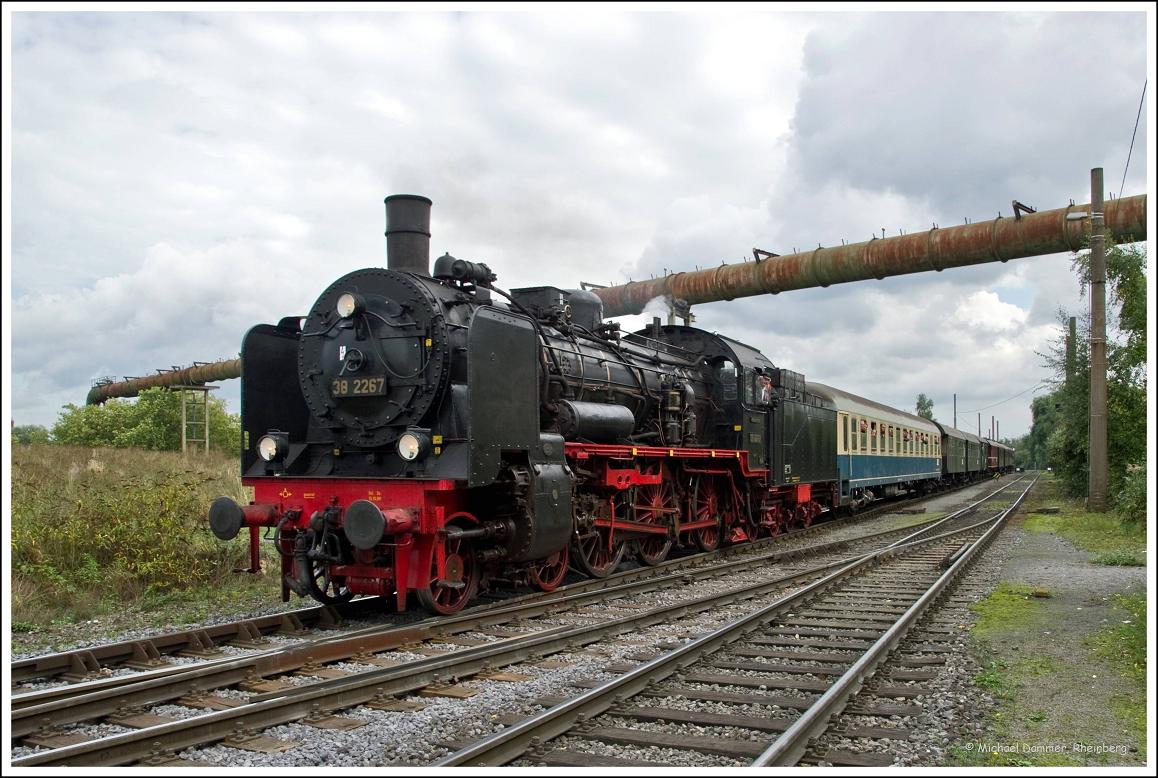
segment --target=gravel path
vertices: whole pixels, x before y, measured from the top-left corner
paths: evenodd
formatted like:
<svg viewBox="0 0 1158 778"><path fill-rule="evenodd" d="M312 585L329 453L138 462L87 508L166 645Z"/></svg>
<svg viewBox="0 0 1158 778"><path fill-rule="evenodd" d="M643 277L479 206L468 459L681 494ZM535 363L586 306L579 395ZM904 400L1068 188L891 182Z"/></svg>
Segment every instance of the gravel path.
<svg viewBox="0 0 1158 778"><path fill-rule="evenodd" d="M1016 691L1004 710L1009 732L988 732L987 742L1019 748L1023 752L1039 749L1082 764L1138 765L1146 762L1135 749L1123 721L1114 714L1114 705L1137 694L1137 689L1105 661L1093 655L1087 637L1106 626L1118 624L1123 616L1112 608L1112 595L1146 590L1146 568L1094 565L1088 561L1092 554L1075 549L1067 540L1053 534L1025 531L1016 525L1011 531L1013 548L999 571L998 579L1048 589L1049 598L1032 598L1033 617L986 636L985 645L976 647L987 660L1006 666L1017 680ZM1077 743L1106 749L1101 753L1076 750Z"/></svg>

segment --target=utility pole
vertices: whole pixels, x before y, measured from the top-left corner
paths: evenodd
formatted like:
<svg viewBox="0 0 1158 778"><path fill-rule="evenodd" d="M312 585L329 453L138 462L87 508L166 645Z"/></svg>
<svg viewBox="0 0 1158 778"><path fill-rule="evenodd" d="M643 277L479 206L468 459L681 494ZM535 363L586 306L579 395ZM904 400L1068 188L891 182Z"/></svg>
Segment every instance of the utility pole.
<svg viewBox="0 0 1158 778"><path fill-rule="evenodd" d="M1073 379L1076 368L1076 342L1077 336L1076 331L1077 317L1070 317L1068 322L1069 328L1068 336L1066 342L1066 353L1065 372L1067 384Z"/></svg>
<svg viewBox="0 0 1158 778"><path fill-rule="evenodd" d="M978 432L976 436L981 437L982 433L981 420L981 415L982 414L978 413L978 419L977 424Z"/></svg>
<svg viewBox="0 0 1158 778"><path fill-rule="evenodd" d="M1090 278L1091 322L1090 349L1089 472L1087 509L1092 512L1104 512L1106 508L1108 469L1106 412L1107 395L1106 376L1105 256L1103 174L1102 168L1093 168L1091 172L1091 230L1090 243L1091 255Z"/></svg>
<svg viewBox="0 0 1158 778"><path fill-rule="evenodd" d="M957 422L957 396L955 392L953 395L953 427L956 428Z"/></svg>

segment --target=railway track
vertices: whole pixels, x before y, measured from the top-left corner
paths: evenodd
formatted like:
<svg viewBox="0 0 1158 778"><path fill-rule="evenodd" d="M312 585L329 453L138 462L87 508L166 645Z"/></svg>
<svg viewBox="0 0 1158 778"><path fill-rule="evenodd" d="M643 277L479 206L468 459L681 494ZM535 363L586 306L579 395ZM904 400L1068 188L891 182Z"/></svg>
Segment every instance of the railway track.
<svg viewBox="0 0 1158 778"><path fill-rule="evenodd" d="M891 656L907 635L998 532L1031 488L1032 482L1009 508L974 526L895 545L867 555L769 605L574 698L561 701L539 715L464 748L437 762L436 766L508 764L522 758L531 764L562 766L661 766L650 760L601 757L598 746L612 743L645 749L658 746L727 757L746 756L751 767L795 765L807 752L809 742L824 733L829 723L878 672L887 676L869 689L875 697L897 699L912 697L923 691L913 684L931 676L924 666L938 663L936 646L919 646L898 656ZM676 700L763 707L763 715L729 714L682 709ZM648 729L646 723L658 721L719 729L713 736ZM902 729L872 726L844 732L846 736L883 739L908 737ZM828 754L835 763L864 766L890 764L859 755ZM891 708L881 702L871 702L860 709L875 714ZM793 690L804 695L766 694L767 689ZM547 747L548 741L563 740L563 747Z"/></svg>
<svg viewBox="0 0 1158 778"><path fill-rule="evenodd" d="M321 728L348 726L353 719L332 713L361 705L393 711L407 704L398 695L454 688L457 679L495 673L496 668L531 661L646 627L719 608L724 604L768 597L824 576L854 557L864 559L889 551L866 552L865 546L887 546L905 548L977 510L976 503L935 523L793 551L765 551L688 570L677 565L582 584L544 596L494 605L450 618L384 629L377 627L291 646L266 648L245 657L229 657L183 669L160 668L129 680L109 679L14 697L12 734L39 749L14 761L14 765L65 764L123 764L141 761L165 762L179 749L220 740L235 746L253 748L270 739L256 733L269 726L301 720ZM213 712L174 721L149 709L166 701ZM115 730L97 739L67 731L67 724L100 719ZM759 580L771 564L783 565L780 577L738 585L719 584L720 591L705 595L712 580L730 581L740 574ZM677 597L675 602L649 607L646 596L682 586L701 595ZM811 567L798 560L826 554L834 561ZM605 612L588 616L597 605Z"/></svg>
<svg viewBox="0 0 1158 778"><path fill-rule="evenodd" d="M359 598L341 606L314 606L262 616L85 647L16 660L10 663L10 677L15 695L29 690L20 686L42 685L52 681L72 684L103 679L114 673L157 671L177 672L184 660L207 660L220 656L223 646L255 648L266 638L273 636L296 638L318 631L334 631L351 621L387 616L396 621L419 622L422 616L395 613L377 597ZM717 559L763 553L769 548L795 544L849 525L863 525L878 516L898 511L923 501L919 498L891 502L853 516L844 516L780 535L737 546L726 546L711 552L697 553L671 559L657 566L623 570L604 579L586 579L561 588L551 595L600 588L699 566ZM469 612L498 607L529 598L551 596L534 593L510 596L472 607Z"/></svg>

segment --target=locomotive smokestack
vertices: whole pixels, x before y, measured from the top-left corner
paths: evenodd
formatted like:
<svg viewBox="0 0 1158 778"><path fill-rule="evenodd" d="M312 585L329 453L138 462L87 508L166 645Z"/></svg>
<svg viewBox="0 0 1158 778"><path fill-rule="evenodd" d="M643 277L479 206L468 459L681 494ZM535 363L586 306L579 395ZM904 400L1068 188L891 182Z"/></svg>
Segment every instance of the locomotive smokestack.
<svg viewBox="0 0 1158 778"><path fill-rule="evenodd" d="M386 211L387 269L429 275L429 252L431 199L418 195L397 194L384 199Z"/></svg>

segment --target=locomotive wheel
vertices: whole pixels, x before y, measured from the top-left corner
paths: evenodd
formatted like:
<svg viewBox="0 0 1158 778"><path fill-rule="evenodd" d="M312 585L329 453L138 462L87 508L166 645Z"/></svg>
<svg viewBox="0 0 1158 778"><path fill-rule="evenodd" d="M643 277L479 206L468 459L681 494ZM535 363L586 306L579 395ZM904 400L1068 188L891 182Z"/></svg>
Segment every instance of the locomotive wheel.
<svg viewBox="0 0 1158 778"><path fill-rule="evenodd" d="M613 572L620 563L625 553L625 544L620 540L611 543L604 529L593 529L589 534L575 537L573 544L574 548L571 557L579 571L595 578L604 578Z"/></svg>
<svg viewBox="0 0 1158 778"><path fill-rule="evenodd" d="M569 560L569 545L564 547L559 551L536 564L530 569L530 577L533 584L543 591L548 592L552 591L558 587L566 576Z"/></svg>
<svg viewBox="0 0 1158 778"><path fill-rule="evenodd" d="M354 595L345 585L344 577L341 583L329 576L329 567L324 563L315 560L312 564L312 574L310 582L310 595L319 602L328 605L338 605L350 601Z"/></svg>
<svg viewBox="0 0 1158 778"><path fill-rule="evenodd" d="M793 523L799 526L806 528L810 526L812 521L812 513L807 504L797 504L793 511Z"/></svg>
<svg viewBox="0 0 1158 778"><path fill-rule="evenodd" d="M623 553L626 547L620 537L609 535L611 530L603 527L592 527L584 534L575 533L571 551L572 566L578 571L594 578L607 578L623 560ZM611 515L621 518L626 511L626 505L630 505L630 491L619 493L609 499Z"/></svg>
<svg viewBox="0 0 1158 778"><path fill-rule="evenodd" d="M712 551L719 547L721 538L720 523L720 502L716 480L709 476L698 476L695 481L692 503L692 521L699 521L712 519L717 522L715 526L702 528L693 531L693 540L702 551Z"/></svg>
<svg viewBox="0 0 1158 778"><path fill-rule="evenodd" d="M674 486L666 474L660 484L635 486L634 511L634 518L637 522L669 527L679 514L679 503L676 497ZM637 540L637 556L641 563L650 566L658 565L666 559L673 545L673 541L670 535L649 535Z"/></svg>
<svg viewBox="0 0 1158 778"><path fill-rule="evenodd" d="M337 605L350 601L354 595L346 586L344 577L340 579L331 578L329 564L320 560L311 560L311 574L309 586L311 596L319 602L328 605ZM326 555L332 558L339 556L340 552L340 542L337 536L327 533L322 539Z"/></svg>
<svg viewBox="0 0 1158 778"><path fill-rule="evenodd" d="M476 595L479 585L480 567L469 539L455 539L449 538L445 541L445 579L438 579L436 565L432 560L431 580L427 587L416 590L418 602L426 610L437 615L450 615L458 612Z"/></svg>

